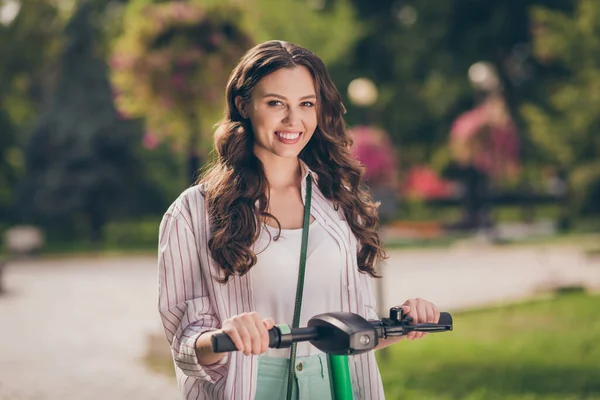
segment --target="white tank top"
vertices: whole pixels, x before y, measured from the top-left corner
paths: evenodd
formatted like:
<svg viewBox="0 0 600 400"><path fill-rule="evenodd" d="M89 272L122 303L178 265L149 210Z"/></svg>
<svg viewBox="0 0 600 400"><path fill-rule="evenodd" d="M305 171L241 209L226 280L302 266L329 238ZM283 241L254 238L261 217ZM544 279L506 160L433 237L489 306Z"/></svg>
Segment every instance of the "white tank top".
<svg viewBox="0 0 600 400"><path fill-rule="evenodd" d="M272 317L276 323L292 325L298 278L302 233L302 229L282 230L279 238L274 240L278 232L277 228L263 225L260 236L254 246L254 250L257 256L257 264L250 269L255 310L262 318ZM309 319L317 314L341 310L341 288L342 256L340 248L334 239L316 219L310 224L308 242L303 295L299 327L305 327ZM297 357L322 353L308 342L297 343ZM265 355L273 357L289 357L289 348L285 349L269 349Z"/></svg>

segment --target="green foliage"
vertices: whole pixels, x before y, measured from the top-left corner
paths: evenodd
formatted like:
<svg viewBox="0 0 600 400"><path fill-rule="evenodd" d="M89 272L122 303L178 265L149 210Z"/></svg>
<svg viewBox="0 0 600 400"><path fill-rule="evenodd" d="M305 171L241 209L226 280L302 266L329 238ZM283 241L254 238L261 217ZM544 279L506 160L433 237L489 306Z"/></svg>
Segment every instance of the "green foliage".
<svg viewBox="0 0 600 400"><path fill-rule="evenodd" d="M536 144L546 160L560 166L568 173L573 191L574 206L578 211L600 213L600 140L600 116L597 109L600 104L600 3L593 0L579 0L573 14L541 7L532 8L531 16L534 26L534 54L539 62L548 67L554 67L559 72L548 77L545 84L547 89L547 104L528 103L523 105L522 113L527 123L532 142Z"/></svg>
<svg viewBox="0 0 600 400"><path fill-rule="evenodd" d="M146 219L111 222L106 225L103 230L103 242L106 247L116 249L135 249L150 248L155 249L158 245L158 231L160 222L160 218L155 217Z"/></svg>
<svg viewBox="0 0 600 400"><path fill-rule="evenodd" d="M328 5L322 10L309 6L310 1L286 0L275 1L269 0L249 0L243 2L248 28L257 43L269 40L282 40L294 43L307 48L319 56L325 63L329 65L349 56L353 45L365 30L350 0L327 1Z"/></svg>
<svg viewBox="0 0 600 400"><path fill-rule="evenodd" d="M529 55L529 6L541 3L553 6L571 3L566 0L528 0L497 2L481 2L469 0L431 0L420 2L352 0L368 30L353 49L352 58L345 63L346 74L339 84L344 85L359 74L372 78L380 89L379 100L368 114L369 118L389 131L399 148L402 165L429 164L434 157L437 170L448 159L443 149L448 145L448 135L453 120L480 100L482 95L471 87L468 76L469 67L480 61L488 61L498 70L510 106L514 111L526 100L533 97L539 84L539 71ZM361 123L361 116L356 107L349 106L348 120L352 123ZM525 143L525 156L536 157L536 153Z"/></svg>
<svg viewBox="0 0 600 400"><path fill-rule="evenodd" d="M197 132L207 132L216 121L223 107L223 95L225 86L231 70L251 43L250 39L239 27L237 22L241 16L239 10L233 7L216 6L208 8L195 3L173 2L169 3L147 4L141 8L131 6L135 12L126 12L123 22L127 27L123 35L116 41L114 54L111 59L112 80L116 93L115 102L123 115L135 117L144 117L149 131L158 137L174 139L181 148L196 146ZM206 149L210 142L210 136L204 135L202 143Z"/></svg>
<svg viewBox="0 0 600 400"><path fill-rule="evenodd" d="M290 41L305 46L318 54L327 62L344 56L361 31L355 20L353 9L347 1L338 1L329 9L319 11L309 8L305 2L290 0L274 2L269 0L227 1L156 2L145 0L131 1L124 15L122 35L116 40L111 60L112 80L116 93L116 102L120 111L126 116L145 117L148 131L160 138L174 140L179 149L194 146L195 136L200 133L199 145L205 155L212 146L212 127L220 118L224 105L223 96L227 80L234 66L245 51L255 43L275 39ZM330 35L332 26L336 26L337 40L322 40Z"/></svg>
<svg viewBox="0 0 600 400"><path fill-rule="evenodd" d="M517 30L507 30L506 26L520 19L519 8L512 5L439 0L424 2L405 2L354 0L356 5L368 28L367 33L354 49L353 58L348 66L356 74L362 74L373 79L380 89L380 96L371 116L391 134L396 144L400 146L400 159L405 166L421 163L428 163L437 148L445 146L451 122L460 113L472 104L474 94L469 85L467 70L476 61L487 60L497 65L504 61L496 55L509 53L512 46L526 36ZM357 110L350 106L349 120L354 123ZM492 37L494 41L492 46L485 40Z"/></svg>
<svg viewBox="0 0 600 400"><path fill-rule="evenodd" d="M454 315L454 332L431 335L423 341L402 342L392 348L387 361L381 360L380 366L386 390L386 398L392 399L423 400L435 399L446 400L462 399L483 400L509 399L518 400L600 399L600 385L599 381L600 349L596 344L600 329L597 313L598 296L577 293L558 296L552 299L520 305L514 305Z"/></svg>
<svg viewBox="0 0 600 400"><path fill-rule="evenodd" d="M100 50L100 32L92 25L98 11L88 3L83 3L70 20L65 30L65 45L61 56L56 88L52 93L52 100L39 118L26 147L26 171L20 195L19 208L25 220L42 224L53 233L60 230L82 235L87 234L93 240L99 240L102 227L108 219L131 210L132 194L140 181L139 166L133 150L133 142L138 132L135 122L120 121L112 103L112 95L107 77L107 69Z"/></svg>
<svg viewBox="0 0 600 400"><path fill-rule="evenodd" d="M20 157L20 153L16 143L15 131L7 115L4 110L0 109L0 132L3 132L0 136L0 221L7 221L11 219L11 211L13 203L13 191L17 183L17 172L19 168Z"/></svg>
<svg viewBox="0 0 600 400"><path fill-rule="evenodd" d="M58 8L46 0L22 0L21 5L21 11L13 22L9 26L0 25L0 52L2 59L0 66L0 107L6 111L15 128L19 128L35 117L41 98L42 91L48 84L53 72L54 62L60 47L60 35L64 24Z"/></svg>
<svg viewBox="0 0 600 400"><path fill-rule="evenodd" d="M56 55L60 44L59 37L63 24L59 9L45 0L22 0L20 14L8 25L0 25L0 54L2 55L0 65L0 220L7 223L15 221L14 208L16 186L24 168L24 158L22 150L23 134L36 116L42 99L42 92L51 80L54 64L53 59Z"/></svg>
<svg viewBox="0 0 600 400"><path fill-rule="evenodd" d="M146 211L151 214L152 213L162 214L171 203L190 183L186 176L182 172L185 168L184 161L167 143L163 143L152 149L143 149L139 154L143 165L145 180L146 181L145 190L138 192L138 197L142 202L146 204L152 201L154 207L149 207Z"/></svg>

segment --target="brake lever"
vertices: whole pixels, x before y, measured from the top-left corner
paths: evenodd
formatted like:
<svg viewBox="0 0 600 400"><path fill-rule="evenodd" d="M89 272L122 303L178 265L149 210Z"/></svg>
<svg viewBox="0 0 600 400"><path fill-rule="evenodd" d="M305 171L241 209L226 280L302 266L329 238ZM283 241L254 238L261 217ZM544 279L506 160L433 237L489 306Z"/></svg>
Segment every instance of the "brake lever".
<svg viewBox="0 0 600 400"><path fill-rule="evenodd" d="M403 308L399 307L392 307L390 310L390 318L382 318L379 325L383 340L389 336L401 336L413 331L430 332L436 332L452 330L452 326L448 325L432 324L428 323L411 325L414 319L405 314Z"/></svg>

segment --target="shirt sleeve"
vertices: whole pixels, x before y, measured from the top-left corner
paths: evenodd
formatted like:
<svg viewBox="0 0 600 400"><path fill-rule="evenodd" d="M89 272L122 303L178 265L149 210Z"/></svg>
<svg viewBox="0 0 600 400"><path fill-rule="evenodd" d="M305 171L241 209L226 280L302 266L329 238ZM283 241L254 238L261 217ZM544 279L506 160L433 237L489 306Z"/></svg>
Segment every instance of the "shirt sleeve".
<svg viewBox="0 0 600 400"><path fill-rule="evenodd" d="M362 279L364 279L365 285L367 289L366 294L367 298L365 302L365 318L368 320L379 320L380 318L377 313L377 307L378 307L376 298L375 293L373 289L373 282L374 278L365 273L362 274Z"/></svg>
<svg viewBox="0 0 600 400"><path fill-rule="evenodd" d="M185 212L186 207L179 200L172 205L163 218L159 230L159 252L158 256L159 276L159 309L162 322L175 364L185 375L214 383L225 377L229 359L229 353L216 363L211 365L201 365L196 355L195 343L202 334L219 328L221 323L216 314L207 292L200 262L200 255L195 235L191 223L192 219L190 214Z"/></svg>

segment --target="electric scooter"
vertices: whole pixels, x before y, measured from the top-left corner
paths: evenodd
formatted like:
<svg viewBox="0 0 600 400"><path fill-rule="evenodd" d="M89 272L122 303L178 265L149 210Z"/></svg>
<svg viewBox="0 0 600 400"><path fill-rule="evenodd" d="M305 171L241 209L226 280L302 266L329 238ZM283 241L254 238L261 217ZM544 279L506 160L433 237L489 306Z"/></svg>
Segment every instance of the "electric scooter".
<svg viewBox="0 0 600 400"><path fill-rule="evenodd" d="M269 330L269 348L288 348L294 343L308 341L318 349L329 355L333 398L337 400L353 400L352 389L347 356L359 354L372 350L378 345L380 339L406 335L413 331L434 333L439 332L452 331L453 323L451 315L446 312L441 312L438 323L411 324L412 318L405 315L402 308L392 307L390 311L389 317L381 320L369 321L356 314L345 312L333 312L316 315L308 321L307 327L292 328L288 325L278 325ZM230 337L222 332L211 337L213 352L223 352L238 351Z"/></svg>

